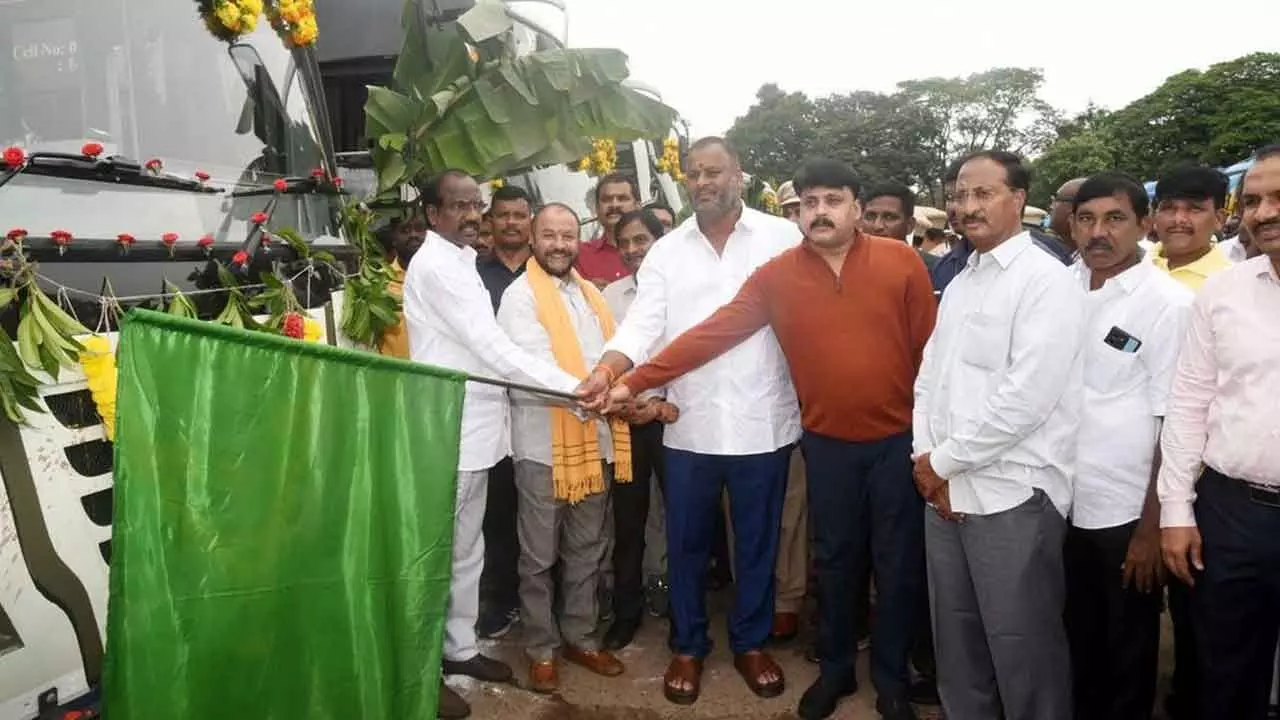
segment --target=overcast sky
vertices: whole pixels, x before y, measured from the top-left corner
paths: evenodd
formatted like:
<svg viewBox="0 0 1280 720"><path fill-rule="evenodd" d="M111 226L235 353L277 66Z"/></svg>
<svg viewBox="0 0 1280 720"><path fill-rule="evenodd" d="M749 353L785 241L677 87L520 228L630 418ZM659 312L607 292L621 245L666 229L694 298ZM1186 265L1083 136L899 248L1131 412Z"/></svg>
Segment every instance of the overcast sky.
<svg viewBox="0 0 1280 720"><path fill-rule="evenodd" d="M1185 0L1186 10L1174 10L1174 3L1149 0L671 0L568 0L570 42L575 47L617 47L629 54L633 78L657 89L690 123L695 136L722 133L749 108L761 83L770 82L815 96L861 89L890 92L898 81L935 76L958 76L1001 66L1037 67L1045 72L1042 96L1054 106L1074 113L1091 101L1114 110L1150 92L1170 75L1190 67L1202 68L1255 51L1279 51L1280 0L1229 0L1207 3Z"/></svg>

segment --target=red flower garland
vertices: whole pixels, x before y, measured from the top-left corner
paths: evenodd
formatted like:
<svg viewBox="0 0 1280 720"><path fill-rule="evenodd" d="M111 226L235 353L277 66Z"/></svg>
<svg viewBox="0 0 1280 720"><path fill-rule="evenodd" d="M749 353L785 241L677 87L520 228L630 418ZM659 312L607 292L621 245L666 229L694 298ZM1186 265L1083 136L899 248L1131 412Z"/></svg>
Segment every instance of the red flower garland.
<svg viewBox="0 0 1280 720"><path fill-rule="evenodd" d="M73 237L70 232L61 229L51 231L50 237L58 248L60 255L64 254L67 246L71 244Z"/></svg>
<svg viewBox="0 0 1280 720"><path fill-rule="evenodd" d="M262 225L266 223L269 219L268 213L263 212L255 212L251 217L251 221L256 225Z"/></svg>
<svg viewBox="0 0 1280 720"><path fill-rule="evenodd" d="M29 235L29 232L24 228L12 228L6 233L6 238L12 241L20 241Z"/></svg>
<svg viewBox="0 0 1280 720"><path fill-rule="evenodd" d="M232 264L244 266L248 263L249 257L245 251L241 250L235 253L232 258Z"/></svg>
<svg viewBox="0 0 1280 720"><path fill-rule="evenodd" d="M134 236L128 233L122 233L117 236L117 242L126 253L131 246L135 245L136 240Z"/></svg>
<svg viewBox="0 0 1280 720"><path fill-rule="evenodd" d="M213 236L210 234L206 234L197 241L198 248L199 247L205 251L206 255L208 255L215 241Z"/></svg>
<svg viewBox="0 0 1280 720"><path fill-rule="evenodd" d="M194 174L195 178L202 183L208 181L210 178L210 174L202 170L197 170Z"/></svg>
<svg viewBox="0 0 1280 720"><path fill-rule="evenodd" d="M158 158L151 158L145 164L144 168L154 174L159 173L163 168L163 162Z"/></svg>
<svg viewBox="0 0 1280 720"><path fill-rule="evenodd" d="M278 192L285 192L288 188L288 184L286 180L282 178L274 180L273 185L274 189Z"/></svg>
<svg viewBox="0 0 1280 720"><path fill-rule="evenodd" d="M88 142L83 145L80 152L85 156L92 159L96 159L103 153L104 149L102 144L95 142Z"/></svg>

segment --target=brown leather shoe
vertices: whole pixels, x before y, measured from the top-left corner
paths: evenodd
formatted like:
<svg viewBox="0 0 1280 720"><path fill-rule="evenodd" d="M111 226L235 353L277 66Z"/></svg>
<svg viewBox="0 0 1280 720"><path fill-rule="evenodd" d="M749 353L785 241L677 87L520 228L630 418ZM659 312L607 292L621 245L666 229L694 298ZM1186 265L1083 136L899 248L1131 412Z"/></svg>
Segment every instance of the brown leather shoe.
<svg viewBox="0 0 1280 720"><path fill-rule="evenodd" d="M550 694L558 692L558 670L554 660L545 660L543 661L531 661L529 673L529 690L537 693Z"/></svg>
<svg viewBox="0 0 1280 720"><path fill-rule="evenodd" d="M775 613L770 638L775 641L780 642L790 641L796 637L799 631L799 615L796 613Z"/></svg>
<svg viewBox="0 0 1280 720"><path fill-rule="evenodd" d="M441 681L438 702L437 718L441 720L462 720L470 716L470 706L463 698Z"/></svg>
<svg viewBox="0 0 1280 720"><path fill-rule="evenodd" d="M569 646L565 646L562 653L565 660L581 666L596 674L608 677L618 676L624 673L625 667L613 654L607 651L589 651Z"/></svg>

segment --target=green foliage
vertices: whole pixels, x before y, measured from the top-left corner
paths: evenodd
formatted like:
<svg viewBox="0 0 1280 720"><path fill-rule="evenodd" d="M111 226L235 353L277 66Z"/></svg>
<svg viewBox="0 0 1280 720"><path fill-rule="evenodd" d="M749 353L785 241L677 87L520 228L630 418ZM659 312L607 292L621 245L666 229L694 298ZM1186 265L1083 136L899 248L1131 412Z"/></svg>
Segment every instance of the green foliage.
<svg viewBox="0 0 1280 720"><path fill-rule="evenodd" d="M806 158L821 155L843 160L856 167L866 184L894 181L918 187L935 202L940 202L938 180L949 159L977 148L1002 148L1025 154L1039 152L1054 136L1058 114L1037 95L1044 78L1038 69L1000 68L962 78L932 78L901 83L896 93L886 94L862 91L811 100L802 93L785 93L773 84L765 84L757 94L757 102L726 134L739 149L747 172L788 179Z"/></svg>
<svg viewBox="0 0 1280 720"><path fill-rule="evenodd" d="M371 87L366 108L366 134L375 141L372 153L382 193L406 182L415 183L449 167L482 177L498 177L522 169L574 161L591 150L591 138L606 138L621 142L667 135L676 116L672 108L623 84L629 74L626 55L611 49L547 50L516 59L510 56L505 38L512 25L498 2L484 0L455 23L425 26L420 20L415 0L407 0L404 16L405 41L393 75L393 88Z"/></svg>
<svg viewBox="0 0 1280 720"><path fill-rule="evenodd" d="M1173 75L1152 93L1111 114L1093 108L1060 128L1058 139L1037 162L1036 170L1044 179L1033 189L1032 200L1042 199L1059 181L1107 167L1117 167L1144 181L1154 179L1176 164L1189 161L1215 166L1229 165L1249 156L1258 147L1280 139L1280 53L1257 53L1212 66L1205 71L1189 70Z"/></svg>

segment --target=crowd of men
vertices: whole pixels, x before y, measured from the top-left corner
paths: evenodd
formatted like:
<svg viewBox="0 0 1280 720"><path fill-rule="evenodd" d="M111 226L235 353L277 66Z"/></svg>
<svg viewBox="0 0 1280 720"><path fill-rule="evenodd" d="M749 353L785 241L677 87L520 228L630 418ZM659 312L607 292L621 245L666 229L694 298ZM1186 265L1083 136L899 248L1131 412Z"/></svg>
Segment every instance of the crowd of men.
<svg viewBox="0 0 1280 720"><path fill-rule="evenodd" d="M764 699L784 692L786 678L766 647L796 636L811 565L816 568L817 674L799 700L800 718L827 718L857 687L854 658L869 639L876 710L890 720L916 718L913 703L938 702L954 720L1147 720L1154 705L1165 585L1178 658L1167 708L1172 718L1263 720L1272 704L1280 621L1280 424L1270 406L1280 389L1280 146L1263 147L1237 189L1238 219L1227 222L1228 178L1210 167L1180 166L1158 179L1153 202L1137 180L1111 171L1068 182L1054 196L1051 233L1022 225L1031 173L1015 154L984 150L956 160L943 177L950 228L915 228L913 191L901 186L863 188L854 169L833 160L810 161L780 190L783 218L743 206L743 171L731 144L714 136L692 144L683 167L693 214L680 224L665 206L642 207L634 179L622 173L601 178L593 194L600 234L581 242L581 218L562 202L539 203L517 186L498 188L487 208L474 178L446 171L423 189L422 216L385 229L388 253L403 265L404 326L387 336L384 352L552 391L536 394L468 383L464 404L443 671L498 683L513 678L509 665L479 653L478 637L500 637L519 621L528 662L526 688L557 691L561 660L609 677L627 672L615 652L631 643L646 614L668 617L671 660L661 685L673 704L697 702L709 653L707 586L728 570L734 587L727 648L747 688ZM466 717L468 704L442 683L439 717Z"/></svg>

